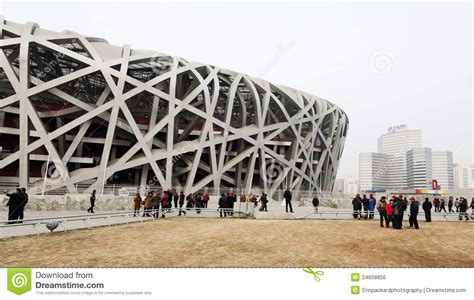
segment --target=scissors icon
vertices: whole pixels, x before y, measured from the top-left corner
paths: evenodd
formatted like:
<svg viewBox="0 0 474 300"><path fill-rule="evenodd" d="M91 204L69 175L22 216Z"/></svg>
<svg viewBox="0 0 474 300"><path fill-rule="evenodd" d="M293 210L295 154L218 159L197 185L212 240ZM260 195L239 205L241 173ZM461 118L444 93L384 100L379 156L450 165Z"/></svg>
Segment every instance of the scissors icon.
<svg viewBox="0 0 474 300"><path fill-rule="evenodd" d="M302 270L307 273L312 274L316 282L318 282L322 279L319 277L324 275L324 272L320 270L316 271L314 271L310 268L307 268Z"/></svg>

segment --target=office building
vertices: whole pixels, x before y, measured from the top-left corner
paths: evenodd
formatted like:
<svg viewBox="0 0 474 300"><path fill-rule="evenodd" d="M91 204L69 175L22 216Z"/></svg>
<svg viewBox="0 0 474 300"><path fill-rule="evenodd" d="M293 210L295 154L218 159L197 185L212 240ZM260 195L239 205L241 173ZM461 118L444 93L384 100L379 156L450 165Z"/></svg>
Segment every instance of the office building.
<svg viewBox="0 0 474 300"><path fill-rule="evenodd" d="M406 125L403 125L389 128L388 132L380 136L377 141L377 145L378 153L360 153L359 160L359 173L360 187L361 191L374 191L401 190L421 188L431 188L431 181L435 178L442 189L449 189L454 187L453 161L452 151L434 151L422 145L422 133L420 129L408 129Z"/></svg>
<svg viewBox="0 0 474 300"><path fill-rule="evenodd" d="M454 181L453 158L453 153L449 151L432 151L432 178L437 180L439 185L441 189L454 189Z"/></svg>
<svg viewBox="0 0 474 300"><path fill-rule="evenodd" d="M455 188L460 189L465 189L474 188L474 165L469 164L456 163L454 166L453 170L454 176L454 184Z"/></svg>

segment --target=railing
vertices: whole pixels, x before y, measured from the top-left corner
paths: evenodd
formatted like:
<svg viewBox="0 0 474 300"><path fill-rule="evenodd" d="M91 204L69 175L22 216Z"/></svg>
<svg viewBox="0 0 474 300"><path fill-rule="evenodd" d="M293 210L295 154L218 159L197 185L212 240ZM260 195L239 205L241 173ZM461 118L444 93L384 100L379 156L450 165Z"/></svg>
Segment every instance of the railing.
<svg viewBox="0 0 474 300"><path fill-rule="evenodd" d="M126 191L132 193L140 192L143 195L149 192L163 192L163 190L160 186L150 185L141 186L117 184L109 184L104 186L104 188L97 188L98 194L119 195L121 191ZM217 196L223 193L227 193L232 192L238 195L251 193L257 195L261 195L263 191L261 188L251 188L249 191L241 187L222 187L218 188L204 187L197 192ZM312 192L305 189L298 190L300 191L293 190L292 193L297 194L299 198L311 198L316 194L322 195L322 198L339 198L350 199L352 195L334 194L330 192L324 191L321 193ZM63 195L68 193L67 187L56 188L52 189L46 183L44 194L47 195ZM28 184L27 189L31 194L42 194L43 186L38 180L38 182ZM18 187L18 183L14 182L0 182L0 191L13 191ZM74 186L79 194L85 193L90 189L90 185L86 184L77 184ZM278 196L275 200L282 200L285 189L278 189L271 192ZM179 187L174 189L179 192L183 189Z"/></svg>
<svg viewBox="0 0 474 300"><path fill-rule="evenodd" d="M307 219L313 215L318 215L322 219L329 219L327 218L323 218L323 215L334 215L333 219L339 219L339 216L345 216L349 215L353 216L355 214L360 215L362 219L366 219L365 216L369 219L369 212L359 211L361 212L355 212L352 210L348 210L326 211L320 211L316 212L313 212L301 217L295 219ZM455 219L459 219L460 216L459 213L442 213L444 214L438 213L432 213L430 217L442 217L444 221L447 221ZM374 220L379 220L379 215L378 211L373 211ZM474 213L469 216L466 212L466 214L470 220L474 220ZM418 214L418 219L424 217L424 213ZM410 213L404 213L404 218L410 216ZM462 219L465 219L464 214ZM431 221L436 221L435 219Z"/></svg>
<svg viewBox="0 0 474 300"><path fill-rule="evenodd" d="M240 217L245 217L247 212L239 209L219 208L196 208L196 207L189 209L184 208L174 208L154 209L135 211L131 210L127 211L104 213L82 214L78 215L62 216L36 218L26 219L22 220L22 223L17 223L9 224L16 221L2 221L0 224L0 228L16 227L46 224L54 221L59 223L60 226L62 222L83 221L88 229L90 227L87 223L88 220L101 219L108 221L112 218L121 217L129 217L139 215L137 221L143 221L149 219L155 219L154 215L157 213L163 215L182 212L192 212L197 213L187 217L199 217L208 214L213 214L220 215L221 212L232 213ZM355 212L351 210L334 210L330 211L322 210L318 210L318 212L312 212L304 216L295 219L306 219L311 216L315 215L321 218L324 216L335 216L331 219L339 219L339 216L350 216L357 214L364 218L369 216L369 212ZM446 221L459 218L459 213L454 213L450 214L446 213L436 213L431 215L434 217L441 217ZM379 215L377 211L373 211L374 219L378 219ZM467 217L474 221L474 213L470 216L466 213ZM409 217L410 213L405 213L404 216ZM126 224L131 220L126 220ZM424 215L420 214L418 215L421 217ZM108 223L109 227L111 224L109 221Z"/></svg>
<svg viewBox="0 0 474 300"><path fill-rule="evenodd" d="M32 226L36 232L37 236L40 232L36 226L57 222L58 226L62 227L65 232L67 229L63 224L67 222L83 221L86 227L86 228L95 227L90 225L87 221L98 219L104 219L107 223L106 225L110 226L113 224L109 221L113 218L121 217L124 218L138 216L138 218L126 219L124 223L127 224L131 222L141 222L156 219L155 214L165 215L180 212L195 212L197 215L187 216L188 217L198 217L207 214L220 214L221 212L232 213L236 216L241 217L246 217L246 212L236 209L223 209L193 208L188 210L184 208L172 208L141 210L139 212L131 210L127 211L107 213L99 213L63 216L50 217L34 218L21 220L22 224L15 220L9 221L2 221L0 224L0 228L11 228L28 226Z"/></svg>

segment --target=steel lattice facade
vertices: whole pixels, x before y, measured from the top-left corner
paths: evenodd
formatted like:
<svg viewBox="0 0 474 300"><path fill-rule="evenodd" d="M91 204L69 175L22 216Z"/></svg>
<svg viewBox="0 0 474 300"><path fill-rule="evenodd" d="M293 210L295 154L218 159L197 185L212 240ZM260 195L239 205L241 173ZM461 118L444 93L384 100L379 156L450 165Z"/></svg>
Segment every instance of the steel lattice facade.
<svg viewBox="0 0 474 300"><path fill-rule="evenodd" d="M274 191L288 186L296 190L330 190L333 185L348 128L348 117L338 106L321 98L290 88L217 67L151 51L136 50L127 45L120 47L110 45L103 39L86 37L68 30L61 33L45 30L32 23L18 24L1 19L0 32L0 93L1 145L0 176L24 186L46 187L50 189L66 189L73 194L79 185L100 190L105 184L154 185L163 188L184 189L186 193L198 191L206 187L217 189L227 187L248 191L253 188L259 188L271 195ZM53 163L57 171L48 172Z"/></svg>

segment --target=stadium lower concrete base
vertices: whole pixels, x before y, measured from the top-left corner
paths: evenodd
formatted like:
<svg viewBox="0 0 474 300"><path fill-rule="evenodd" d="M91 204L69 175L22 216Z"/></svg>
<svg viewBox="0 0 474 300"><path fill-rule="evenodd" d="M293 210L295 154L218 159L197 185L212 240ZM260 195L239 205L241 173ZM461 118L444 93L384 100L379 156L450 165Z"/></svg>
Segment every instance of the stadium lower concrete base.
<svg viewBox="0 0 474 300"><path fill-rule="evenodd" d="M256 212L255 215L255 219L268 220L292 220L296 219L296 217L295 213L277 212Z"/></svg>
<svg viewBox="0 0 474 300"><path fill-rule="evenodd" d="M29 195L29 200L25 210L29 211L85 211L90 205L90 194L66 194L64 195ZM105 194L103 195L97 195L96 204L96 210L101 211L117 211L128 210L132 208L133 196L120 196L109 194ZM3 195L0 198L1 203L0 207L0 211L7 211L6 202L7 204L9 196Z"/></svg>

